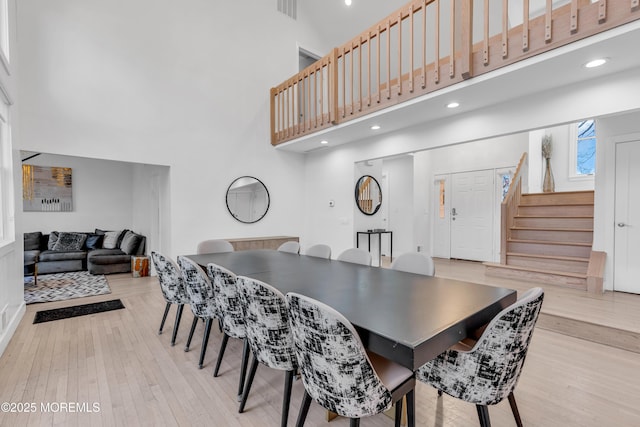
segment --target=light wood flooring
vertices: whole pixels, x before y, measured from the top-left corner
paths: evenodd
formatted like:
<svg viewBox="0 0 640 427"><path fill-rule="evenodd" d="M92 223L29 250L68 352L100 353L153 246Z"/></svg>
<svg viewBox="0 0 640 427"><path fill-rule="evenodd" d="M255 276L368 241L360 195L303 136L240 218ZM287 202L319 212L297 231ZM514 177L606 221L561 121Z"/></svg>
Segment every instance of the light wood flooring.
<svg viewBox="0 0 640 427"><path fill-rule="evenodd" d="M260 366L244 413L238 415L236 393L241 351L240 341L230 340L218 379L211 376L221 337L217 329L212 333L203 370L196 368L203 328L199 324L190 353L183 350L192 316L189 310L185 311L175 348L169 345L175 310L171 311L163 335L156 334L165 304L155 277L134 279L126 275L108 276L113 294L62 302L30 305L17 331L0 360L0 402L35 405L35 413L0 413L0 426L42 425L81 426L96 425L279 426L284 373ZM640 426L640 354L576 338L538 327L535 332L521 378L515 393L525 426L594 426ZM582 292L545 286L546 294L543 310L563 317L568 316L613 327L637 330L640 324L640 296L619 294L589 297ZM428 385L417 384L417 425L422 426L478 426L475 407L447 396L440 398ZM33 325L34 313L40 310L105 300L121 298L127 309ZM532 285L496 278L485 278L482 266L476 263L436 260L437 275L525 290ZM306 426L347 426L349 421L340 418L327 423L323 409L312 403ZM507 401L489 408L493 426L515 426ZM302 381L294 381L289 425L294 425L303 391ZM99 406L99 412L85 413L60 410L61 404L69 402ZM362 426L392 426L392 421L383 414L362 421Z"/></svg>

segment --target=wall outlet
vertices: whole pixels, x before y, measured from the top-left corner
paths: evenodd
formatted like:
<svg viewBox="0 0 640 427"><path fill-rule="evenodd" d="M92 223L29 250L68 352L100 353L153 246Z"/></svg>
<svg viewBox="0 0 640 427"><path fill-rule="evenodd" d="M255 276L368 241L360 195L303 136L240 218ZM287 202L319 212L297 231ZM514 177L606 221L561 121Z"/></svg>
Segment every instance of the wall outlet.
<svg viewBox="0 0 640 427"><path fill-rule="evenodd" d="M417 252L422 252L423 248L423 247L422 245L418 245L417 248Z"/></svg>

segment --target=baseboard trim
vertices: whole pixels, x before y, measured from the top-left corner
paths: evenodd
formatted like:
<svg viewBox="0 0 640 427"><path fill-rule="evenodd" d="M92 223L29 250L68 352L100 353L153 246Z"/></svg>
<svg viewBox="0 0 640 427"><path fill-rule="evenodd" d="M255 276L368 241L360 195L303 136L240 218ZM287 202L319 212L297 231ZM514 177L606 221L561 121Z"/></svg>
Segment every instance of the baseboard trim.
<svg viewBox="0 0 640 427"><path fill-rule="evenodd" d="M547 330L578 338L597 343L633 352L640 353L640 332L636 332L597 324L556 315L541 312L537 323L537 327Z"/></svg>

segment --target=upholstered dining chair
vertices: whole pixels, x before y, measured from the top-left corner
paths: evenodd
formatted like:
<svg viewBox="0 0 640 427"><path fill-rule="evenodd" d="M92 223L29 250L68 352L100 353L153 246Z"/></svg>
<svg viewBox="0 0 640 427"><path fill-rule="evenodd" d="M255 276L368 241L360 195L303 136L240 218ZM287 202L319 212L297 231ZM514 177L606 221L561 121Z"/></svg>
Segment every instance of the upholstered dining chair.
<svg viewBox="0 0 640 427"><path fill-rule="evenodd" d="M217 378L219 371L220 365L225 352L229 337L243 340L243 351L238 390L238 400L242 395L245 376L248 363L249 349L249 344L246 338L246 328L237 285L237 279L234 273L222 267L212 263L207 264L207 272L214 288L214 297L216 300L222 326L223 336L214 371L213 376Z"/></svg>
<svg viewBox="0 0 640 427"><path fill-rule="evenodd" d="M417 370L416 378L431 385L438 390L439 396L443 392L464 401L475 404L481 427L490 426L488 405L498 404L507 396L517 425L522 426L514 395L514 390L517 384L536 322L543 302L544 291L537 287L529 290L517 301L494 317L484 330L476 343L469 350L449 349Z"/></svg>
<svg viewBox="0 0 640 427"><path fill-rule="evenodd" d="M201 319L205 321L205 327L198 367L202 369L209 339L212 325L214 319L218 318L219 314L214 293L213 285L204 270L197 264L188 258L182 256L178 256L178 264L181 269L185 287L190 299L190 306L194 316L193 321L187 342L184 351L188 351L193 337L198 320Z"/></svg>
<svg viewBox="0 0 640 427"><path fill-rule="evenodd" d="M363 249L356 248L352 248L344 251L338 256L337 260L346 262L359 264L366 265L370 266L372 259L371 254Z"/></svg>
<svg viewBox="0 0 640 427"><path fill-rule="evenodd" d="M323 244L317 244L308 248L305 255L315 257L329 259L331 256L331 247L327 245Z"/></svg>
<svg viewBox="0 0 640 427"><path fill-rule="evenodd" d="M189 304L190 300L184 286L181 271L175 262L171 259L157 252L151 251L151 257L157 273L158 279L163 296L166 302L165 310L163 315L158 334L162 334L164 325L172 303L177 305L177 309L171 342L171 346L174 346L183 311L184 304Z"/></svg>
<svg viewBox="0 0 640 427"><path fill-rule="evenodd" d="M206 240L198 243L197 250L197 254L217 253L230 252L234 252L234 248L232 244L226 240L218 239L214 239L210 240Z"/></svg>
<svg viewBox="0 0 640 427"><path fill-rule="evenodd" d="M251 367L246 381L242 398L239 409L239 413L243 413L259 362L273 369L286 371L281 420L281 426L285 427L287 424L293 378L297 368L297 364L293 346L293 341L289 325L285 297L281 292L266 283L246 277L238 276L237 282L245 320L247 338L253 355Z"/></svg>
<svg viewBox="0 0 640 427"><path fill-rule="evenodd" d="M285 242L279 246L277 250L283 252L298 254L300 250L300 246L299 242L293 241L287 241L289 242Z"/></svg>
<svg viewBox="0 0 640 427"><path fill-rule="evenodd" d="M402 415L402 398L407 396L407 419L409 427L415 426L415 410L414 399L415 377L411 370L373 353L367 353L353 325L341 314L334 309L318 301L296 293L288 293L286 297L295 350L304 386L305 392L298 419L297 426L303 426L312 399L328 410L351 419L351 426L358 426L360 418L377 414L390 408L394 402L396 406L395 426L400 426Z"/></svg>
<svg viewBox="0 0 640 427"><path fill-rule="evenodd" d="M391 264L391 269L429 276L434 276L435 272L435 266L432 258L424 253L420 252L408 252L397 257Z"/></svg>

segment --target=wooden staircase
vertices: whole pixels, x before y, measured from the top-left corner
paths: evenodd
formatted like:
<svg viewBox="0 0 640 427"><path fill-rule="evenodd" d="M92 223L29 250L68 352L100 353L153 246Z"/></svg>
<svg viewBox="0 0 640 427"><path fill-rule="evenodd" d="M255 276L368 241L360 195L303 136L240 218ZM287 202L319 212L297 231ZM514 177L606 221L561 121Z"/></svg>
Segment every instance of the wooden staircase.
<svg viewBox="0 0 640 427"><path fill-rule="evenodd" d="M592 248L593 234L593 205L594 195L593 191L528 194L522 194L514 217L506 247L506 264L497 264L487 263L487 274L496 276L521 278L583 289L587 289L587 275Z"/></svg>
<svg viewBox="0 0 640 427"><path fill-rule="evenodd" d="M510 189L501 208L501 263L485 263L487 275L513 278L564 286L597 292L602 292L605 253L592 251L593 231L594 191L583 191L548 193L522 194L522 178L526 164L526 152L522 157Z"/></svg>

